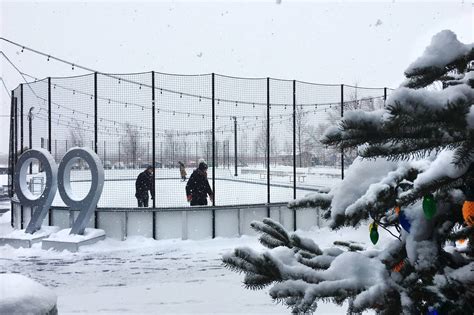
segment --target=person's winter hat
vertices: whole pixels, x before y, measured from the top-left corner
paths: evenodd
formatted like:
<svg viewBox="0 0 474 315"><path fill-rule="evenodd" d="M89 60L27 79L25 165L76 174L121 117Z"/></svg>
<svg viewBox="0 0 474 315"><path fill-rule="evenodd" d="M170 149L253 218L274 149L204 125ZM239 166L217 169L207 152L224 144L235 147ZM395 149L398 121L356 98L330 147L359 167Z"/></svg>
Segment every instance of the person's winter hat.
<svg viewBox="0 0 474 315"><path fill-rule="evenodd" d="M208 165L203 161L200 161L198 168L199 170L203 170L203 171L208 169Z"/></svg>
<svg viewBox="0 0 474 315"><path fill-rule="evenodd" d="M153 166L151 165L147 165L146 170L153 169Z"/></svg>

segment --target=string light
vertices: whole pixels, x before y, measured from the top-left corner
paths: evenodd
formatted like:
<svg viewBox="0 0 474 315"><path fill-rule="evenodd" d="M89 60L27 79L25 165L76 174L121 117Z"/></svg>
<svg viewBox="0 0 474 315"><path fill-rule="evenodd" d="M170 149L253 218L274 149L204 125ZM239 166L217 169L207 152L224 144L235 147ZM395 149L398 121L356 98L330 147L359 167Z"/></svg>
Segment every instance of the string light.
<svg viewBox="0 0 474 315"><path fill-rule="evenodd" d="M47 61L50 61L50 56L48 54Z"/></svg>
<svg viewBox="0 0 474 315"><path fill-rule="evenodd" d="M73 63L72 65L72 69L73 71L75 67Z"/></svg>

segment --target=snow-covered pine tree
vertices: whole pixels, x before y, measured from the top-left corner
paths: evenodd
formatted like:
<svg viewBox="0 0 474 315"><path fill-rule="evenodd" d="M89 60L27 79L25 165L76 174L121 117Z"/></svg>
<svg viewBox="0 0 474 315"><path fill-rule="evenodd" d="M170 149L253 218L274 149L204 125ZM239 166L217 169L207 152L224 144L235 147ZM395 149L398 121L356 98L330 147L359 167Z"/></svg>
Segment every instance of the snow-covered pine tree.
<svg viewBox="0 0 474 315"><path fill-rule="evenodd" d="M389 97L385 109L372 112L357 111L347 112L338 127L329 128L321 142L341 148L358 148L359 156L349 168L343 181L327 193L315 193L290 203L290 207L320 207L333 230L346 226L357 228L363 222L371 222L371 240L377 243L379 226L396 237L384 250L366 250L350 242L336 243L334 247L322 250L313 241L288 232L278 223L268 219L252 223L252 227L261 234L259 241L269 249L261 254L247 248L238 248L223 257L224 264L231 269L245 273L244 283L248 289L259 289L272 284L269 292L271 297L290 306L294 313L312 312L316 310L318 300L331 300L337 303L349 301L349 312L361 312L371 308L380 314L474 314L474 212L474 165L474 74L472 70L474 58L474 44L461 44L453 32L446 30L436 34L422 56L409 66L405 73L407 81ZM432 89L439 81L444 89Z"/></svg>

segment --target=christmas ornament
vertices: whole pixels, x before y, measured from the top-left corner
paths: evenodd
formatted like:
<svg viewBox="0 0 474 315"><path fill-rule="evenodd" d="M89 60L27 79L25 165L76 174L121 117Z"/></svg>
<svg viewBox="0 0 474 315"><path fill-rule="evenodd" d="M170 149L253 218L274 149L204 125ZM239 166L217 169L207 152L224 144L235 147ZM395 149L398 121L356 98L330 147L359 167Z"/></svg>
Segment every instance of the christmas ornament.
<svg viewBox="0 0 474 315"><path fill-rule="evenodd" d="M378 242L379 236L377 229L377 224L374 222L369 225L370 237L371 240L374 245Z"/></svg>
<svg viewBox="0 0 474 315"><path fill-rule="evenodd" d="M403 229L404 229L408 232L410 232L411 225L407 217L405 216L404 211L401 211L400 209L399 216L399 222Z"/></svg>
<svg viewBox="0 0 474 315"><path fill-rule="evenodd" d="M403 268L404 264L404 262L402 259L401 261L397 263L397 264L392 267L392 271L395 272L401 272L399 271Z"/></svg>
<svg viewBox="0 0 474 315"><path fill-rule="evenodd" d="M394 209L395 213L399 214L400 212L400 206L395 206Z"/></svg>
<svg viewBox="0 0 474 315"><path fill-rule="evenodd" d="M434 215L436 212L436 202L433 195L431 194L427 194L429 195L425 195L423 199L423 209L425 216L428 220L432 219Z"/></svg>
<svg viewBox="0 0 474 315"><path fill-rule="evenodd" d="M428 307L428 310L427 315L437 315L439 314L437 310L433 307L429 306L431 307Z"/></svg>
<svg viewBox="0 0 474 315"><path fill-rule="evenodd" d="M462 210L463 217L465 221L469 226L473 226L474 224L474 201L466 200L463 205Z"/></svg>

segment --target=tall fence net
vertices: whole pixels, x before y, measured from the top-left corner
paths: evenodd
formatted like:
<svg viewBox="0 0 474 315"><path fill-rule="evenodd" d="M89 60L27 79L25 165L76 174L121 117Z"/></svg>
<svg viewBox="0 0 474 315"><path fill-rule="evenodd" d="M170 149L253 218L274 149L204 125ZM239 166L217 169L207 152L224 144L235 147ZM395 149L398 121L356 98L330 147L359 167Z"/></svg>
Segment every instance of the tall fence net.
<svg viewBox="0 0 474 315"><path fill-rule="evenodd" d="M71 147L89 147L99 155L105 171L105 185L98 207L126 208L137 207L135 182L139 174L149 166L153 167L154 193L148 207L162 208L187 206L186 185L201 160L208 164L207 177L215 195L208 205L228 205L285 202L336 184L344 175L344 171L357 155L352 151L342 152L322 144L318 141L327 127L335 124L349 110L360 109L370 111L382 108L391 90L386 88L367 88L345 85L332 85L268 78L238 78L215 74L199 75L174 75L155 72L129 74L111 74L93 73L76 77L50 78L22 84L12 92L12 119L10 129L10 176L20 154L29 148L43 148L49 151L58 164ZM83 161L78 161L71 171L72 187L77 197L86 196L90 187L89 166ZM44 176L40 165L32 163L27 180L33 193L40 193ZM52 205L63 206L61 198L57 197Z"/></svg>

